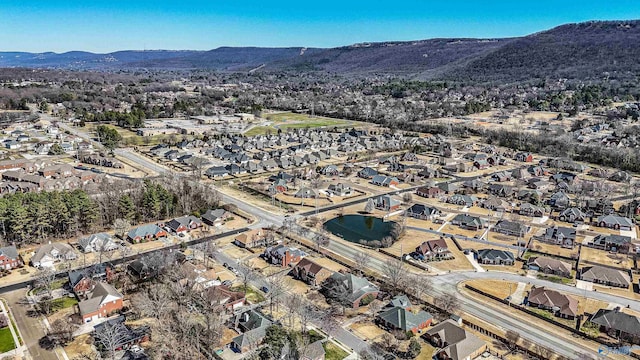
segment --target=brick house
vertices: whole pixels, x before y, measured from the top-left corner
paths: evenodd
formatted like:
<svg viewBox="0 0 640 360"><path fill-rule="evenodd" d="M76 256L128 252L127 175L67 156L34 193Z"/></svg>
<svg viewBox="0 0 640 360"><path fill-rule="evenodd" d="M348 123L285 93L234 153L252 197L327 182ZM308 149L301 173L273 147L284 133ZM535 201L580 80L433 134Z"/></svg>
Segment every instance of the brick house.
<svg viewBox="0 0 640 360"><path fill-rule="evenodd" d="M80 301L78 304L80 315L84 324L101 318L107 317L123 308L123 296L111 285L105 282L99 282L95 285L94 289L86 294L86 299Z"/></svg>
<svg viewBox="0 0 640 360"><path fill-rule="evenodd" d="M0 268L3 269L10 270L22 266L23 262L15 246L8 246L0 248Z"/></svg>
<svg viewBox="0 0 640 360"><path fill-rule="evenodd" d="M418 307L414 307L406 295L399 295L392 299L390 303L379 313L376 320L382 327L395 330L397 329L406 332L410 331L414 334L420 333L432 323L433 316Z"/></svg>
<svg viewBox="0 0 640 360"><path fill-rule="evenodd" d="M342 293L346 294L345 298L342 300L353 308L358 308L364 305L367 299L375 299L379 293L379 289L365 278L348 273L348 274L336 272L326 280L323 286L330 284L340 286Z"/></svg>
<svg viewBox="0 0 640 360"><path fill-rule="evenodd" d="M161 228L157 225L153 224L148 224L133 229L128 232L127 237L132 243L137 243L155 240L165 237L168 235L166 231Z"/></svg>
<svg viewBox="0 0 640 360"><path fill-rule="evenodd" d="M482 264L493 265L513 265L515 261L515 257L514 254L508 251L495 249L482 249L477 251L477 258L478 262Z"/></svg>
<svg viewBox="0 0 640 360"><path fill-rule="evenodd" d="M557 259L549 257L539 256L541 257L530 257L527 261L527 269L539 271L547 274L551 274L561 276L567 278L572 278L571 269L572 271L572 265Z"/></svg>
<svg viewBox="0 0 640 360"><path fill-rule="evenodd" d="M202 221L194 216L190 215L188 216L184 216L172 219L165 225L175 233L181 233L188 232L195 229L202 227Z"/></svg>
<svg viewBox="0 0 640 360"><path fill-rule="evenodd" d="M421 187L416 190L416 195L423 197L430 198L436 198L442 196L445 192L441 189L438 187L434 186L432 187Z"/></svg>
<svg viewBox="0 0 640 360"><path fill-rule="evenodd" d="M330 277L333 273L332 271L310 260L311 259L304 258L298 262L291 272L294 278L302 281L310 285L314 286L318 286L323 283L326 279Z"/></svg>
<svg viewBox="0 0 640 360"><path fill-rule="evenodd" d="M265 249L263 256L267 262L284 267L287 267L293 264L301 261L307 254L300 250L301 249L287 247L283 245L278 245Z"/></svg>

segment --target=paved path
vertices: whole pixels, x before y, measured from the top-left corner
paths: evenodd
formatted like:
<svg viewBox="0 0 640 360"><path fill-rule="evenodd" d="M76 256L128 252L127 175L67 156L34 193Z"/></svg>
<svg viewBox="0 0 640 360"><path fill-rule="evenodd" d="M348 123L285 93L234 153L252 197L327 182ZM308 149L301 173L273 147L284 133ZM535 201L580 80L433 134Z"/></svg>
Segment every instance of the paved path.
<svg viewBox="0 0 640 360"><path fill-rule="evenodd" d="M15 350L14 354L18 356L22 356L23 349L20 343L18 335L17 335L13 325L10 324L9 328L14 341L15 347L14 351ZM4 300L3 302L1 298L0 301L0 309L2 312L7 318L7 320L10 320L12 314L9 313L8 308L5 307Z"/></svg>

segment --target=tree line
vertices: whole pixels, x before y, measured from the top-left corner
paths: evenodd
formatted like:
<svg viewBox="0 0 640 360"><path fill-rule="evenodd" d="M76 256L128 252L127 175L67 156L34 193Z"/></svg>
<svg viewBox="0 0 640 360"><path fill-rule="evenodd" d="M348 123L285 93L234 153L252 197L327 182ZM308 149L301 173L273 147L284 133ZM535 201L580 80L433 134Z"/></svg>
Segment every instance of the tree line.
<svg viewBox="0 0 640 360"><path fill-rule="evenodd" d="M18 245L29 243L39 243L50 237L70 237L93 228L100 215L96 202L83 190L75 190L71 191L30 193L18 193L10 194L0 197L0 225L3 239Z"/></svg>

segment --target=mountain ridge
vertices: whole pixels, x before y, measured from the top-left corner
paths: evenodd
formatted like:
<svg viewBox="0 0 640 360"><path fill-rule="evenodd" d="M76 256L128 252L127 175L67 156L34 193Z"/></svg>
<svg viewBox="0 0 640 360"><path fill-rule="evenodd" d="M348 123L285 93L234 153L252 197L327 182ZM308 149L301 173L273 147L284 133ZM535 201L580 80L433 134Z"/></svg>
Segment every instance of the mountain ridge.
<svg viewBox="0 0 640 360"><path fill-rule="evenodd" d="M470 38L441 38L407 41L366 42L330 48L282 47L221 47L207 51L197 50L127 50L101 54L79 51L55 53L0 52L0 67L22 67L94 70L133 69L139 68L158 69L208 69L220 71L247 71L258 68L262 71L313 71L343 74L393 74L422 79L448 79L466 81L512 81L549 76L567 78L587 78L608 76L627 77L640 73L640 28L640 20L621 20L617 21L594 21L566 24L522 37L484 39Z"/></svg>

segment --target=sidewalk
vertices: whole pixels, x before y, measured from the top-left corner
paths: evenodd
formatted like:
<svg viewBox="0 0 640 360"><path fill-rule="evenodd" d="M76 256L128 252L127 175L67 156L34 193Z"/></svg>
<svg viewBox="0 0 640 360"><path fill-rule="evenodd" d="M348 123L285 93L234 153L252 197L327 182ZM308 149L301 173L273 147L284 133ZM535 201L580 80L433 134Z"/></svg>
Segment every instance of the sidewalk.
<svg viewBox="0 0 640 360"><path fill-rule="evenodd" d="M7 352L8 353L13 353L14 355L22 357L24 352L24 346L21 346L18 335L17 336L16 331L19 331L13 320L12 321L13 316L8 310L5 306L5 300L0 298L0 309L7 317L9 321L9 325L10 331L12 335L15 346L14 350Z"/></svg>

